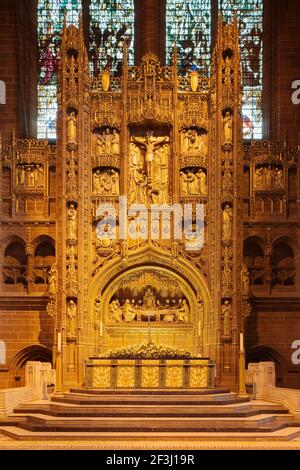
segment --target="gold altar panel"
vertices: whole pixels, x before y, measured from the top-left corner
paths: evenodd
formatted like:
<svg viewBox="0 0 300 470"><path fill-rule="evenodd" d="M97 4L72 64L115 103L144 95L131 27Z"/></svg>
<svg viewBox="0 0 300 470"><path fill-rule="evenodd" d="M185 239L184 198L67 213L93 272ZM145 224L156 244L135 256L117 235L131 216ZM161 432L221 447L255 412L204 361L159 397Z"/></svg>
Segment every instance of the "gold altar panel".
<svg viewBox="0 0 300 470"><path fill-rule="evenodd" d="M117 378L117 388L134 388L135 386L135 360L120 360L122 361L118 361Z"/></svg>
<svg viewBox="0 0 300 470"><path fill-rule="evenodd" d="M183 386L183 367L184 361L182 360L166 360L166 383L165 381L166 388L182 388Z"/></svg>
<svg viewBox="0 0 300 470"><path fill-rule="evenodd" d="M199 360L200 361L194 360L190 368L190 375L189 380L190 388L199 388L206 387L208 382L208 373L207 362Z"/></svg>
<svg viewBox="0 0 300 470"><path fill-rule="evenodd" d="M142 374L141 379L141 384L142 388L159 388L159 378L160 374L159 359L157 360L143 360L143 367L141 367Z"/></svg>
<svg viewBox="0 0 300 470"><path fill-rule="evenodd" d="M95 367L91 370L93 370L93 386L97 388L101 388L105 389L110 388L111 384L111 370L110 365L104 366L104 365L100 367Z"/></svg>

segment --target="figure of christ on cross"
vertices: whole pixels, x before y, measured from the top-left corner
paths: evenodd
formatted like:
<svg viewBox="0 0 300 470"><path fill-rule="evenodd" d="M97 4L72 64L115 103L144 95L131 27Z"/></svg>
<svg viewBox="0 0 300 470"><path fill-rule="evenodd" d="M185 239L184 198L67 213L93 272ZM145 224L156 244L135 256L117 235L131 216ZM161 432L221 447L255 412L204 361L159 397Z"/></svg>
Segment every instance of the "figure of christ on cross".
<svg viewBox="0 0 300 470"><path fill-rule="evenodd" d="M152 131L148 131L145 137L133 137L132 140L139 146L146 150L145 158L147 165L147 169L148 181L151 182L152 178L152 166L154 158L154 153L157 148L162 144L169 141L169 136L159 137L154 137Z"/></svg>

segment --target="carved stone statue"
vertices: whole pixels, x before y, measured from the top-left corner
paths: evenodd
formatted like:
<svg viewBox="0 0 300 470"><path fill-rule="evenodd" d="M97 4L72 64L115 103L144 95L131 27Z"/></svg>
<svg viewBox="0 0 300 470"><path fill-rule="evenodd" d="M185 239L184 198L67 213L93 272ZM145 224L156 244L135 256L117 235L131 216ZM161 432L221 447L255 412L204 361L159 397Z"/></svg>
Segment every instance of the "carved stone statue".
<svg viewBox="0 0 300 470"><path fill-rule="evenodd" d="M112 191L112 195L119 195L119 173L116 171L112 169L111 172Z"/></svg>
<svg viewBox="0 0 300 470"><path fill-rule="evenodd" d="M112 152L112 136L110 128L106 128L105 133L105 153L107 154L111 154Z"/></svg>
<svg viewBox="0 0 300 470"><path fill-rule="evenodd" d="M263 168L256 168L255 173L255 188L258 189L262 189L264 186L264 173Z"/></svg>
<svg viewBox="0 0 300 470"><path fill-rule="evenodd" d="M42 165L40 164L36 166L35 170L35 174L36 186L39 187L43 187L44 185L44 169Z"/></svg>
<svg viewBox="0 0 300 470"><path fill-rule="evenodd" d="M16 168L16 182L17 186L24 186L25 182L25 170L23 165L18 165Z"/></svg>
<svg viewBox="0 0 300 470"><path fill-rule="evenodd" d="M186 323L188 320L190 311L188 303L186 299L183 299L181 306L177 312L177 321Z"/></svg>
<svg viewBox="0 0 300 470"><path fill-rule="evenodd" d="M183 197L184 196L188 194L188 181L186 173L183 171L181 171L180 174L180 193Z"/></svg>
<svg viewBox="0 0 300 470"><path fill-rule="evenodd" d="M101 190L101 173L99 169L97 169L93 174L93 194L100 194Z"/></svg>
<svg viewBox="0 0 300 470"><path fill-rule="evenodd" d="M274 178L274 187L277 189L282 189L283 187L283 173L281 169L279 168L275 168L274 173L273 180Z"/></svg>
<svg viewBox="0 0 300 470"><path fill-rule="evenodd" d="M145 155L146 162L152 162L154 158L154 152L157 147L158 146L163 143L169 141L169 137L153 137L152 133L148 133L145 137L133 137L132 140L146 150L146 157Z"/></svg>
<svg viewBox="0 0 300 470"><path fill-rule="evenodd" d="M226 337L230 337L231 335L231 331L232 311L232 306L229 300L225 300L224 304L222 306L222 310L223 330L223 336Z"/></svg>
<svg viewBox="0 0 300 470"><path fill-rule="evenodd" d="M75 204L71 204L68 209L67 212L67 238L70 240L77 240L77 211L74 205Z"/></svg>
<svg viewBox="0 0 300 470"><path fill-rule="evenodd" d="M199 187L199 194L205 196L207 195L207 180L206 173L201 169L200 168L196 174L196 175L198 179Z"/></svg>
<svg viewBox="0 0 300 470"><path fill-rule="evenodd" d="M109 315L111 320L115 322L121 322L122 320L122 311L118 300L115 300L111 302L109 306Z"/></svg>
<svg viewBox="0 0 300 470"><path fill-rule="evenodd" d="M136 317L136 313L133 307L131 306L129 298L128 300L127 298L123 307L123 310L125 322L130 322L134 321L135 317Z"/></svg>
<svg viewBox="0 0 300 470"><path fill-rule="evenodd" d="M48 272L48 277L49 291L49 295L52 296L56 295L57 289L57 271L56 264L53 264L49 271Z"/></svg>
<svg viewBox="0 0 300 470"><path fill-rule="evenodd" d="M77 134L77 120L76 115L74 111L72 111L69 115L67 119L67 124L68 122L67 128L68 126L68 142L76 142Z"/></svg>
<svg viewBox="0 0 300 470"><path fill-rule="evenodd" d="M145 172L142 168L133 168L130 174L130 203L134 203L136 202L143 203L147 203L147 185L148 181L147 176Z"/></svg>
<svg viewBox="0 0 300 470"><path fill-rule="evenodd" d="M114 155L119 155L120 153L120 138L119 134L116 129L113 129L113 131L111 139L111 153Z"/></svg>
<svg viewBox="0 0 300 470"><path fill-rule="evenodd" d="M224 140L224 144L231 144L232 142L232 126L233 122L231 113L228 111L227 111L223 119Z"/></svg>
<svg viewBox="0 0 300 470"><path fill-rule="evenodd" d="M222 217L222 234L223 240L231 240L232 238L232 230L233 212L232 208L227 204L223 210Z"/></svg>
<svg viewBox="0 0 300 470"><path fill-rule="evenodd" d="M198 193L198 183L197 176L191 171L189 171L186 176L187 178L187 185L188 195L197 195Z"/></svg>
<svg viewBox="0 0 300 470"><path fill-rule="evenodd" d="M156 307L156 298L153 291L149 286L144 293L143 302L143 306L147 309L152 309Z"/></svg>
<svg viewBox="0 0 300 470"><path fill-rule="evenodd" d="M32 167L27 167L29 168L26 168L25 178L25 182L26 186L30 188L34 188L35 186L35 178L34 171Z"/></svg>
<svg viewBox="0 0 300 470"><path fill-rule="evenodd" d="M242 269L241 274L242 288L242 292L244 296L249 296L250 290L250 274L246 265L244 263Z"/></svg>
<svg viewBox="0 0 300 470"><path fill-rule="evenodd" d="M69 300L68 304L67 305L67 335L72 337L76 335L76 326L77 310L77 306L74 300Z"/></svg>

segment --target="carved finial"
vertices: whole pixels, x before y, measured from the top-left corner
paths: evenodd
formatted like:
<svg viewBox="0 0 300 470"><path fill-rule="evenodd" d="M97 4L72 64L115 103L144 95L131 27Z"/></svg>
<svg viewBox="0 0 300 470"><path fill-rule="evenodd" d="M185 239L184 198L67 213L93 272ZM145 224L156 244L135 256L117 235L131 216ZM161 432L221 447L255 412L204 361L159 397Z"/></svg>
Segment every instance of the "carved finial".
<svg viewBox="0 0 300 470"><path fill-rule="evenodd" d="M124 41L123 44L123 67L127 67L128 65L128 50L126 41Z"/></svg>

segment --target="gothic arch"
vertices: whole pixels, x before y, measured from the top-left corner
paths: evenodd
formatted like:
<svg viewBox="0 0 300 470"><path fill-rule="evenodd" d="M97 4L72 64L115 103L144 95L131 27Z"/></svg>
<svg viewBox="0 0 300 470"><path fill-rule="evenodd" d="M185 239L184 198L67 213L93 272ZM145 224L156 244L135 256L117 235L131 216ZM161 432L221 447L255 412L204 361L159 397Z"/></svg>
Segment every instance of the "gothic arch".
<svg viewBox="0 0 300 470"><path fill-rule="evenodd" d="M282 386L282 378L285 372L288 367L287 363L283 356L276 350L267 346L261 345L256 345L247 350L246 351L246 364L266 361L270 361L275 364L276 374L276 386Z"/></svg>
<svg viewBox="0 0 300 470"><path fill-rule="evenodd" d="M195 328L198 321L197 301L202 299L204 307L202 340L203 344L201 353L209 355L207 347L213 343L212 333L213 329L208 329L208 324L214 320L214 313L212 307L210 294L207 283L204 277L194 266L189 263L182 257L175 259L168 253L154 247L149 247L144 249L137 251L124 260L119 259L117 260L113 259L106 263L102 268L94 277L91 283L88 296L89 302L88 308L89 314L89 324L92 325L90 332L94 337L90 337L91 342L95 343L96 339L97 329L95 325L97 321L104 321L104 309L113 291L117 286L120 280L130 273L132 273L152 268L174 277L179 281L195 313L194 318ZM100 318L96 316L95 299L100 299L101 304L100 313Z"/></svg>
<svg viewBox="0 0 300 470"><path fill-rule="evenodd" d="M26 362L31 361L52 362L52 353L50 349L42 345L38 344L33 344L35 345L30 345L18 351L15 355L10 364L9 368L13 383L18 386L24 385L25 367Z"/></svg>

